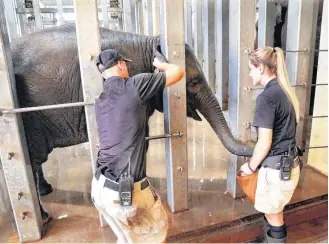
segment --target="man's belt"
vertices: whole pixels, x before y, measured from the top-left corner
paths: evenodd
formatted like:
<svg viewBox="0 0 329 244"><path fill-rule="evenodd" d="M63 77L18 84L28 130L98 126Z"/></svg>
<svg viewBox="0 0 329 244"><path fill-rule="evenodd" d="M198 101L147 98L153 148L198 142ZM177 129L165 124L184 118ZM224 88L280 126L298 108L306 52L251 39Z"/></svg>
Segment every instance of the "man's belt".
<svg viewBox="0 0 329 244"><path fill-rule="evenodd" d="M107 188L115 191L119 191L119 183L111 180L107 178L106 179L104 184L104 188L105 187ZM141 183L141 190L143 190L149 186L149 183L147 179L145 178ZM95 174L95 177L98 181L102 173L100 172L102 171L97 170Z"/></svg>

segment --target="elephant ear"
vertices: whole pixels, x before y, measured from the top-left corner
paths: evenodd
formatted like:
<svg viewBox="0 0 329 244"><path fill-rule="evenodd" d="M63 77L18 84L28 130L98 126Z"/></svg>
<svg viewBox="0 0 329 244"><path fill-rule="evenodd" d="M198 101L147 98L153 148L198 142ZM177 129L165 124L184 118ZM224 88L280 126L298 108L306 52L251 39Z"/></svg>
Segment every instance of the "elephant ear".
<svg viewBox="0 0 329 244"><path fill-rule="evenodd" d="M164 55L163 55L161 51L161 47L162 46L158 45L154 47L154 57L158 58L161 62L169 63L168 62L168 61Z"/></svg>

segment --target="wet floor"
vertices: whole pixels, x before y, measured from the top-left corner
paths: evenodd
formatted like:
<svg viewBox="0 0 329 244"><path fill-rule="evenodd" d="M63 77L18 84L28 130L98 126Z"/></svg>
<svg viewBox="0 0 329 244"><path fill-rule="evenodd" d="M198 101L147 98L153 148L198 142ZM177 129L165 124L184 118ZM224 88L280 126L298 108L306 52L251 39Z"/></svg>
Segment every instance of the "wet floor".
<svg viewBox="0 0 329 244"><path fill-rule="evenodd" d="M229 221L256 213L249 201L245 199L233 200L226 192L226 178L228 153L212 130L207 122L199 122L188 119L188 159L189 191L189 210L184 212L172 215L167 207L170 225L168 237L186 231L190 231L223 221ZM82 144L77 146L61 149L56 149L50 154L48 162L44 166L45 176L55 191L48 196L42 197L42 201L46 209L54 219L49 225L48 232L41 242L115 242L116 238L109 228L100 228L98 212L93 206L90 197L90 192L92 173L88 148L88 144ZM147 157L147 174L153 184L164 199L166 199L166 176L164 140L155 140L150 142L149 151ZM311 170L307 170L305 182L297 189L292 202L296 202L328 193L327 177L321 175ZM18 238L12 226L10 217L3 214L0 230L0 242L17 242ZM157 113L150 120L151 135L163 134L163 114Z"/></svg>

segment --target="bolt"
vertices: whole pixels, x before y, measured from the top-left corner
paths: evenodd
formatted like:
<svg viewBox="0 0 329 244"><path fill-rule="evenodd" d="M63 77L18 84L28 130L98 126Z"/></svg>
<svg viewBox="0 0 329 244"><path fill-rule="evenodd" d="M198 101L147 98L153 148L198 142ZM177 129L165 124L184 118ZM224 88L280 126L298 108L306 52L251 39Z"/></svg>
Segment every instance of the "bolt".
<svg viewBox="0 0 329 244"><path fill-rule="evenodd" d="M245 54L250 55L251 53L251 49L249 48L245 50Z"/></svg>
<svg viewBox="0 0 329 244"><path fill-rule="evenodd" d="M182 166L178 166L178 170L179 172L183 172L183 170Z"/></svg>
<svg viewBox="0 0 329 244"><path fill-rule="evenodd" d="M248 122L243 122L243 125L245 129L248 129L249 128L251 124Z"/></svg>
<svg viewBox="0 0 329 244"><path fill-rule="evenodd" d="M305 48L304 51L306 53L310 53L310 49L309 48Z"/></svg>
<svg viewBox="0 0 329 244"><path fill-rule="evenodd" d="M8 155L8 160L11 160L13 158L14 154L13 152L9 152Z"/></svg>
<svg viewBox="0 0 329 244"><path fill-rule="evenodd" d="M180 99L180 95L177 91L175 94L175 95L177 99Z"/></svg>
<svg viewBox="0 0 329 244"><path fill-rule="evenodd" d="M28 214L27 210L26 212L25 210L21 215L21 218L23 221Z"/></svg>
<svg viewBox="0 0 329 244"><path fill-rule="evenodd" d="M244 89L244 91L249 93L250 91L251 93L251 88L247 86L245 86Z"/></svg>
<svg viewBox="0 0 329 244"><path fill-rule="evenodd" d="M179 57L179 52L176 48L173 52L174 57L177 58Z"/></svg>
<svg viewBox="0 0 329 244"><path fill-rule="evenodd" d="M181 137L183 136L183 133L182 132L178 132L178 136Z"/></svg>
<svg viewBox="0 0 329 244"><path fill-rule="evenodd" d="M20 200L23 195L22 191L21 193L20 191L18 194L18 200Z"/></svg>

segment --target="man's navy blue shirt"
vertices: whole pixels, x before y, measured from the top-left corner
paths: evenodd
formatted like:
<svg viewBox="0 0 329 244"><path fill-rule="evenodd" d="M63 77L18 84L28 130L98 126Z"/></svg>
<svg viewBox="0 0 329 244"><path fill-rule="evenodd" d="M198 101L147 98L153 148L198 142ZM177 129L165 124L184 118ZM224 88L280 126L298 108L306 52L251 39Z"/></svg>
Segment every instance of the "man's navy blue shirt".
<svg viewBox="0 0 329 244"><path fill-rule="evenodd" d="M104 175L112 180L117 181L122 173L128 172L128 162L131 161L131 174L136 182L146 177L146 141L148 121L150 115L147 113L150 100L153 97L160 91L164 90L166 81L164 72L159 73L143 73L126 79L116 76L108 78L104 82L104 90L97 101L95 107L99 138L99 150L97 167Z"/></svg>
<svg viewBox="0 0 329 244"><path fill-rule="evenodd" d="M292 148L296 145L295 137L296 135L296 116L295 111L293 105L284 91L278 83L277 79L273 79L266 85L264 91L257 97L256 102L256 109L254 117L253 126L258 128L259 127L273 129L272 145L268 155L269 156L281 155L289 150L289 146Z"/></svg>

